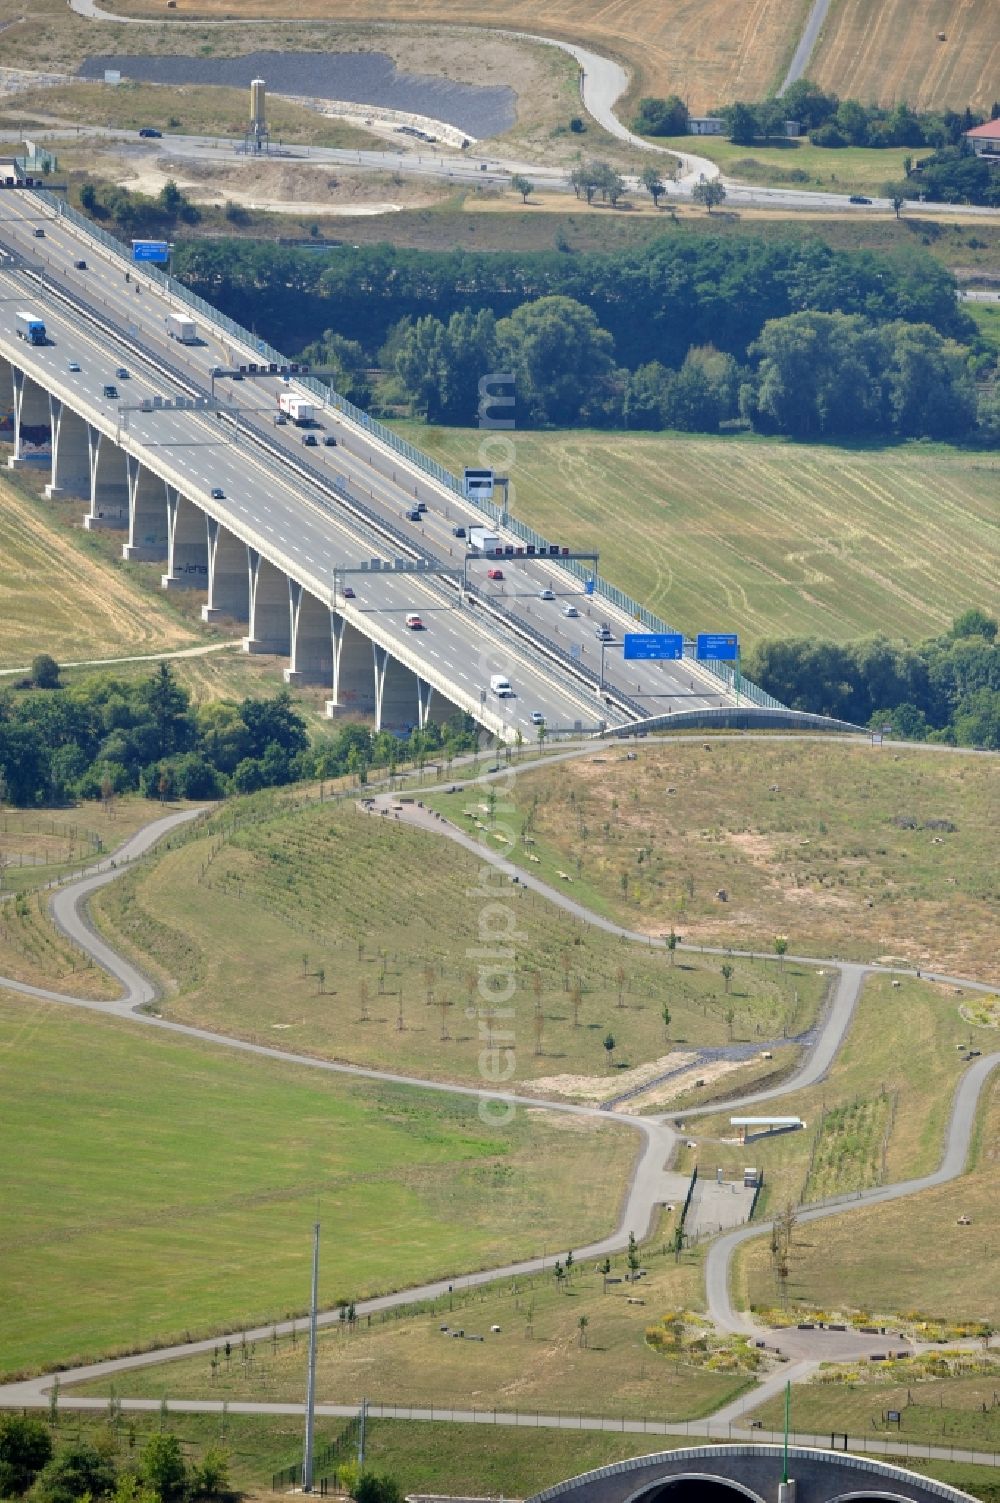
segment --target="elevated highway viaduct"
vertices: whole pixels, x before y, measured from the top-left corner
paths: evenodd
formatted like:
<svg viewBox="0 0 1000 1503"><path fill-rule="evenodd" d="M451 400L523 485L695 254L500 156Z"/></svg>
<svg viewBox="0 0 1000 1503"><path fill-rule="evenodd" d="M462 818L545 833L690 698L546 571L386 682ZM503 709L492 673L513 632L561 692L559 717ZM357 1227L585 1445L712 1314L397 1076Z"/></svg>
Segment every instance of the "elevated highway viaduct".
<svg viewBox="0 0 1000 1503"><path fill-rule="evenodd" d="M82 495L87 526L119 529L126 559L163 559L165 588L203 588L205 619L246 621L245 649L287 656L286 678L328 684L330 713L352 708L374 714L378 727L417 725L460 708L505 739L534 734L533 713L554 730L614 728L673 710L707 712L731 708L737 699L725 682L698 662L625 664L621 636L636 623L616 602L586 594L583 581L553 558L504 559L503 580L488 580L485 560L468 557L455 529L490 521L474 505L331 404L319 416L320 435L337 443L304 449L297 428L273 425L280 377L259 375L237 382L212 373L252 363L257 352L223 320L198 316L199 343L185 346L167 337L166 314L191 309L64 213L51 195L8 190L0 204L0 409L13 412L13 464L51 464L51 490ZM14 313L35 307L45 319L50 341L38 347L16 338ZM510 678L516 697L497 701L488 687L497 672ZM594 626L607 620L615 641L601 652ZM418 499L427 509L418 525L405 517ZM407 629L408 614L419 614L426 630ZM344 569L405 564L348 575Z"/></svg>

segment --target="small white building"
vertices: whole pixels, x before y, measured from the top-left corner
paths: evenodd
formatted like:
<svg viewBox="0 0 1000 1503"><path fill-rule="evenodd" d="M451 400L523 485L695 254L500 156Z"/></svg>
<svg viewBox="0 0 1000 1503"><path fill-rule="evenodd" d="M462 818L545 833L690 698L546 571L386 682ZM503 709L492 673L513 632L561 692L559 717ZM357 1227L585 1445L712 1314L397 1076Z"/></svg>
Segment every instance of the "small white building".
<svg viewBox="0 0 1000 1503"><path fill-rule="evenodd" d="M980 156L1000 158L1000 120L992 120L963 133L963 137L972 147L975 154Z"/></svg>
<svg viewBox="0 0 1000 1503"><path fill-rule="evenodd" d="M720 117L700 117L688 116L688 134L700 136L723 136L725 128L725 121Z"/></svg>

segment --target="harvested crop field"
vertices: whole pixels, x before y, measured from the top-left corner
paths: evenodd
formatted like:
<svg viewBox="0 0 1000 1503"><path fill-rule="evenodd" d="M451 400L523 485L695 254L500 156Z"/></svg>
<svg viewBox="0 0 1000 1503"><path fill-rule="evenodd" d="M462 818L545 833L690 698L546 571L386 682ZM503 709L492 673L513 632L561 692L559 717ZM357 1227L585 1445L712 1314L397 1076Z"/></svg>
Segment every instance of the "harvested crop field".
<svg viewBox="0 0 1000 1503"><path fill-rule="evenodd" d="M190 630L169 609L132 583L124 569L117 569L91 554L74 535L51 519L23 488L2 481L0 491L0 667L20 667L29 664L35 655L44 651L60 661L138 652L164 651L188 646L203 634Z"/></svg>
<svg viewBox="0 0 1000 1503"><path fill-rule="evenodd" d="M890 105L906 100L916 111L948 107L988 112L1000 92L1000 33L996 0L879 0L834 0L807 73L809 78L843 96Z"/></svg>
<svg viewBox="0 0 1000 1503"><path fill-rule="evenodd" d="M843 641L882 630L914 641L944 629L961 610L974 603L995 614L998 608L996 495L1000 463L993 454L922 444L863 449L754 439L577 430L512 434L513 453L504 459L514 513L545 535L583 549L600 548L602 574L679 629L707 630L706 603L711 602L712 629L739 631L744 649L767 635L807 635ZM399 425L409 439L455 470L468 462L470 432L415 424Z"/></svg>

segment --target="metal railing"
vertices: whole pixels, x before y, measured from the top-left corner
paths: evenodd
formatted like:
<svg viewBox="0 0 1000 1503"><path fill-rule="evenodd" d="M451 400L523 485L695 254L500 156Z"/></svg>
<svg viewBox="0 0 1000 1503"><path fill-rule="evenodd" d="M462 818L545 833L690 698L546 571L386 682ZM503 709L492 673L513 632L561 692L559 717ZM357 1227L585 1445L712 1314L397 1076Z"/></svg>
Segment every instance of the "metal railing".
<svg viewBox="0 0 1000 1503"><path fill-rule="evenodd" d="M296 377L300 384L443 487L464 498L464 486L451 471L315 377ZM142 274L162 289L164 293L186 304L205 320L270 363L289 364L287 357L173 278L149 263L142 263ZM675 629L628 594L576 560L552 560L582 581L593 580L593 591L652 632L667 633ZM36 191L71 223L93 237L128 269L133 269L133 262L123 244L59 197L42 189ZM501 525L524 543L548 550L549 542L521 521L506 514L494 503L478 499L474 506L496 525ZM783 704L750 680L741 677L738 691L752 703L763 708L784 708ZM735 671L727 664L701 662L701 666L722 682L727 693L735 694ZM687 649L694 644L685 644L685 656L695 656Z"/></svg>

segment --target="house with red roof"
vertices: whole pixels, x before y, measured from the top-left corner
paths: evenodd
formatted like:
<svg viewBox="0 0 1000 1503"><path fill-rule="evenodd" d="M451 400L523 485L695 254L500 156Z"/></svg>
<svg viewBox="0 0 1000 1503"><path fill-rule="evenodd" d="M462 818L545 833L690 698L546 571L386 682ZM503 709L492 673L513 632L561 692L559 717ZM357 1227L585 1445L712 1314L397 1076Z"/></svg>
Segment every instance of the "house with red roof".
<svg viewBox="0 0 1000 1503"><path fill-rule="evenodd" d="M1000 119L986 122L963 133L963 139L969 142L976 154L980 156L1000 158Z"/></svg>

